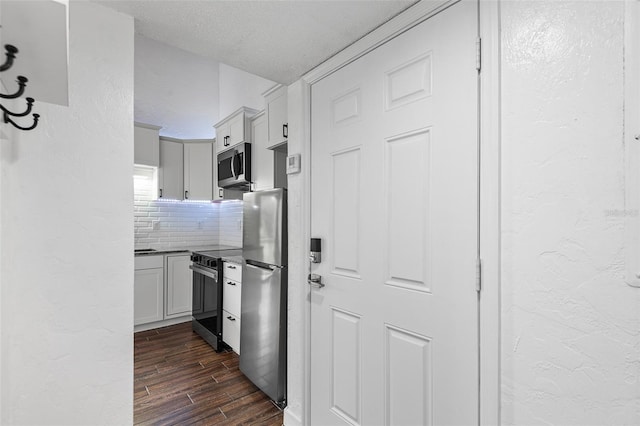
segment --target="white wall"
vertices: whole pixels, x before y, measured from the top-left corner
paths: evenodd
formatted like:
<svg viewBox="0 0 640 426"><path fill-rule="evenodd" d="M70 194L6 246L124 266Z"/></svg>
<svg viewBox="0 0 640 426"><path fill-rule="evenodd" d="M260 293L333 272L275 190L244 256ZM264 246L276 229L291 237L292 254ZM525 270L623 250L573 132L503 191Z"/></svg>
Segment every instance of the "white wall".
<svg viewBox="0 0 640 426"><path fill-rule="evenodd" d="M1 300L2 384L2 424L75 425L132 424L133 334L133 198L132 177L133 151L133 19L89 2L70 2L69 108L36 102L35 109L42 117L37 129L25 133L5 126L8 140L0 140L0 225L3 249L0 258Z"/></svg>
<svg viewBox="0 0 640 426"><path fill-rule="evenodd" d="M220 97L219 102L219 119L221 120L238 109L243 106L260 110L264 109L264 100L262 94L277 83L260 77L222 63L220 63L219 70Z"/></svg>
<svg viewBox="0 0 640 426"><path fill-rule="evenodd" d="M623 78L623 2L503 1L502 7L502 156L502 424L547 424L570 425L640 424L640 291L624 284L624 215L609 215L610 210L624 211Z"/></svg>
<svg viewBox="0 0 640 426"><path fill-rule="evenodd" d="M305 142L308 130L305 126L306 114L309 107L305 83L299 80L288 87L288 122L289 126L288 149L289 154L301 153L302 172L288 175L288 232L289 240L288 302L287 391L287 406L284 413L284 423L288 426L306 424L303 410L309 379L306 373L307 363L304 352L308 331L305 325L306 306L309 289L305 279L307 273L308 233L307 229L309 216L306 206L309 194L305 191L306 185L304 169L308 171L310 161Z"/></svg>
<svg viewBox="0 0 640 426"><path fill-rule="evenodd" d="M215 133L213 127L219 118L219 62L137 35L135 39L135 121L161 126L160 135L182 139L212 139Z"/></svg>

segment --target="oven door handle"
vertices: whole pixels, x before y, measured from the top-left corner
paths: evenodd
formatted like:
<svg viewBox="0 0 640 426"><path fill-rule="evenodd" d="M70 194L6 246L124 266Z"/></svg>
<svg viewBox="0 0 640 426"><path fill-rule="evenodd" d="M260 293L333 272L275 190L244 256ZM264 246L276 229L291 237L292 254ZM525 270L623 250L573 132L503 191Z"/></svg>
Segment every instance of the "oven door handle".
<svg viewBox="0 0 640 426"><path fill-rule="evenodd" d="M202 268L198 266L193 265L189 265L189 269L190 269L195 272L211 278L217 281L218 277L217 271L213 271Z"/></svg>

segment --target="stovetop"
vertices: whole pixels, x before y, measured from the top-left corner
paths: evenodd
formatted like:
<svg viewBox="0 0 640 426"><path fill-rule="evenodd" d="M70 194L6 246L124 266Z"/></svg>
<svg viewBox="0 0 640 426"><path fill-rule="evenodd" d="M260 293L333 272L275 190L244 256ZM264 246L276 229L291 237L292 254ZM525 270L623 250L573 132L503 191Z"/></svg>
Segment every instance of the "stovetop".
<svg viewBox="0 0 640 426"><path fill-rule="evenodd" d="M204 267L215 269L221 266L223 260L228 260L236 258L241 258L243 249L233 248L232 249L216 250L205 250L192 252L191 261L195 264Z"/></svg>
<svg viewBox="0 0 640 426"><path fill-rule="evenodd" d="M213 259L220 259L224 257L238 256L242 256L242 249L236 248L231 248L233 249L213 250L194 251L193 254L202 256L203 257Z"/></svg>

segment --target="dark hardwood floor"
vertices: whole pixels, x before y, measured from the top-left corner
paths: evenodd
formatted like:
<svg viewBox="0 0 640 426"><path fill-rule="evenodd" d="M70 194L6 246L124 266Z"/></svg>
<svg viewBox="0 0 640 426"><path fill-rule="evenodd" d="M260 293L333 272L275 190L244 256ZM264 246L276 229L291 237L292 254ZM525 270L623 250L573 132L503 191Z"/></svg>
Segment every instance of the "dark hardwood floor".
<svg viewBox="0 0 640 426"><path fill-rule="evenodd" d="M217 353L201 338L191 330L191 322L168 327L135 333L134 342L134 424L139 425L248 425L281 426L283 421L282 413L267 397L240 372L238 355L230 351Z"/></svg>

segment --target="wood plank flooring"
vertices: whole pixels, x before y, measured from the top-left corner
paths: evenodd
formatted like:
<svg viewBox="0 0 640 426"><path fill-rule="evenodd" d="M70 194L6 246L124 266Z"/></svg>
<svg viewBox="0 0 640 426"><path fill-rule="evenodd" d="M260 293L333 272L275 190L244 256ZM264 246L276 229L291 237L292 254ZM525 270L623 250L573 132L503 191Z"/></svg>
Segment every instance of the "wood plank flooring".
<svg viewBox="0 0 640 426"><path fill-rule="evenodd" d="M134 425L248 425L279 426L283 424L282 412L254 385L239 371L239 357L232 351L217 353L199 336L191 330L191 322L135 333L134 338Z"/></svg>

